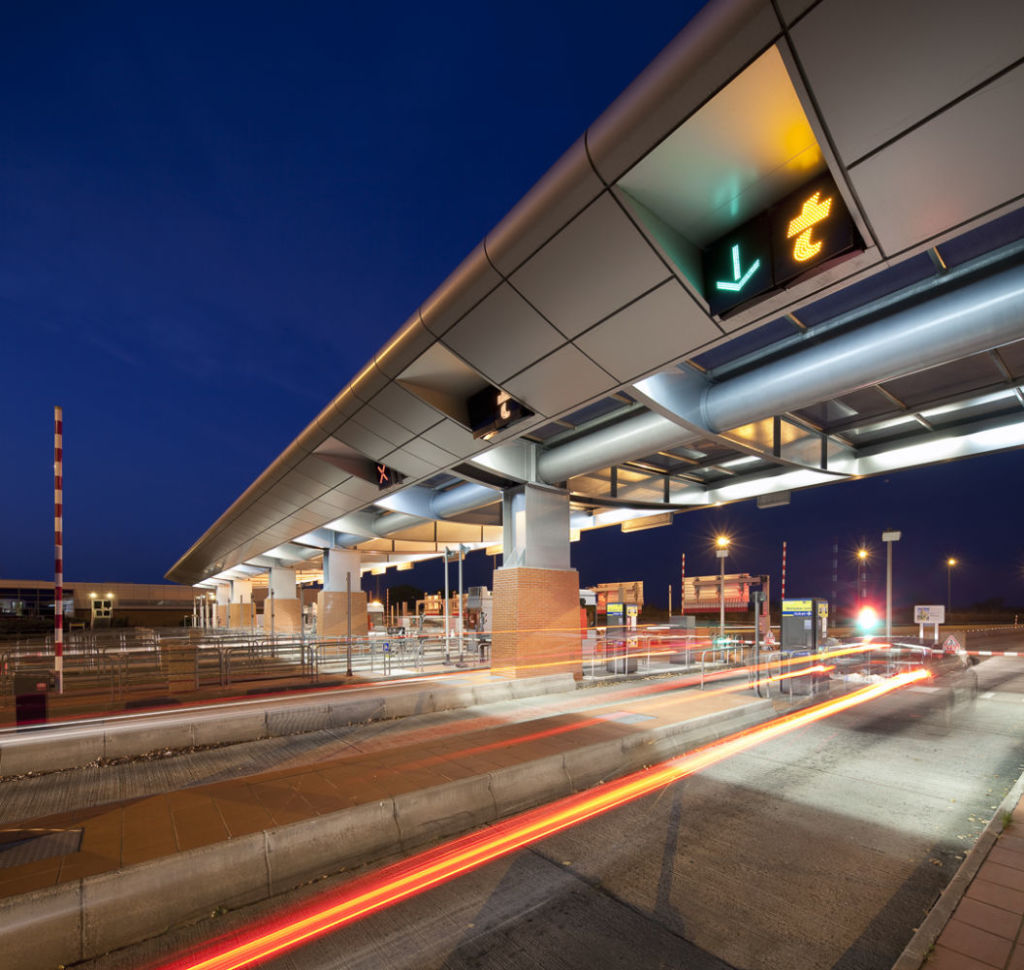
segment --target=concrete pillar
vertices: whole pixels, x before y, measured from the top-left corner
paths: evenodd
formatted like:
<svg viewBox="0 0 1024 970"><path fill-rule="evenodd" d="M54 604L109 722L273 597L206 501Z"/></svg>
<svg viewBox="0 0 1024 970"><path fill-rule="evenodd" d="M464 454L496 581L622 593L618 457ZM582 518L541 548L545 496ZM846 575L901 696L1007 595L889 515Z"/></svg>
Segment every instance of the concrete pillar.
<svg viewBox="0 0 1024 970"><path fill-rule="evenodd" d="M278 634L297 634L301 632L301 615L296 583L296 572L294 568L282 566L272 566L269 571L269 583L268 596L264 604L264 619L263 628L264 632Z"/></svg>
<svg viewBox="0 0 1024 970"><path fill-rule="evenodd" d="M216 591L216 608L214 620L214 625L218 628L227 628L229 625L229 610L231 599L231 583L227 581L217 584Z"/></svg>
<svg viewBox="0 0 1024 970"><path fill-rule="evenodd" d="M353 636L365 636L367 632L367 596L360 589L360 566L361 556L358 551L339 548L332 548L323 550L324 564L324 586L317 599L318 635L333 638L344 638L348 632L348 597L346 591L346 580L350 577L351 587L352 614L351 631Z"/></svg>
<svg viewBox="0 0 1024 970"><path fill-rule="evenodd" d="M514 677L540 676L571 671L578 679L582 677L582 646L579 617L579 574L570 567L569 495L566 491L529 484L506 491L503 495L503 566L494 572L492 655L492 671Z"/></svg>
<svg viewBox="0 0 1024 970"><path fill-rule="evenodd" d="M231 580L231 597L228 626L233 630L250 630L253 625L252 582L248 580L236 580Z"/></svg>

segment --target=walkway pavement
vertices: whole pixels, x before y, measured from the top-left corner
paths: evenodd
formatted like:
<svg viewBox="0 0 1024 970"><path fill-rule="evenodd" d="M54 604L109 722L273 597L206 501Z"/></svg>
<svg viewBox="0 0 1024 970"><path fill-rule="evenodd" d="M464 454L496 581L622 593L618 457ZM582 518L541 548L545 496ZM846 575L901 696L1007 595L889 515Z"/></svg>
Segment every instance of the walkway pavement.
<svg viewBox="0 0 1024 970"><path fill-rule="evenodd" d="M24 846L0 851L0 897L9 897L126 867L371 802L463 779L710 714L751 705L750 695L712 690L664 691L664 682L648 682L512 701L495 713L462 711L391 721L323 732L322 750L291 756L270 770L254 770L259 762L249 761L216 780L132 798L123 798L25 818L0 810L0 822L10 839L24 839ZM62 806L65 787L51 785L50 807ZM40 831L54 833L40 840Z"/></svg>
<svg viewBox="0 0 1024 970"><path fill-rule="evenodd" d="M928 970L1024 970L1024 801L1018 801L1012 812L1009 823L984 854L983 860L938 937L923 965Z"/></svg>

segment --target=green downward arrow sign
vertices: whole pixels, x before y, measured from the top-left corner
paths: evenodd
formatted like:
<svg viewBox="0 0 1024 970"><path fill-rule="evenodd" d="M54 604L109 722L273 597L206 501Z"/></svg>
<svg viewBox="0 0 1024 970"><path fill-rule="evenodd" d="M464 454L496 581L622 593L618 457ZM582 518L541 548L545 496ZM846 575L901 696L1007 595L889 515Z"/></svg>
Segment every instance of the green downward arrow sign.
<svg viewBox="0 0 1024 970"><path fill-rule="evenodd" d="M756 259L745 272L741 272L739 244L731 246L731 251L733 267L733 281L716 281L716 289L732 292L740 292L744 286L758 269L760 265L760 260Z"/></svg>

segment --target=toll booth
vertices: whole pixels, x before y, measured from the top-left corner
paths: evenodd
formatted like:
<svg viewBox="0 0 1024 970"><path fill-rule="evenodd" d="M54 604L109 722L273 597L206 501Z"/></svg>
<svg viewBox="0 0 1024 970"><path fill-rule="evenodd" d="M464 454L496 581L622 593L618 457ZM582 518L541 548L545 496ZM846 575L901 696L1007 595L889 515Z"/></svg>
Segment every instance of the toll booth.
<svg viewBox="0 0 1024 970"><path fill-rule="evenodd" d="M488 587L469 587L466 602L466 631L491 634L493 613L492 598L491 592Z"/></svg>
<svg viewBox="0 0 1024 970"><path fill-rule="evenodd" d="M621 602L606 602L606 621L607 625L605 646L606 656L606 671L610 673L627 674L636 672L637 660L635 656L630 656L630 639L628 635L631 630L635 630L636 617L639 607L635 604L628 604ZM628 611L627 606L633 606L632 614Z"/></svg>
<svg viewBox="0 0 1024 970"><path fill-rule="evenodd" d="M812 597L800 599L784 599L782 604L781 646L784 651L805 650L816 652L826 637L828 626L829 604L825 598Z"/></svg>
<svg viewBox="0 0 1024 970"><path fill-rule="evenodd" d="M781 646L790 673L795 674L805 666L814 666L819 662L814 657L822 647L827 634L829 605L825 598L812 597L800 599L784 599L782 603ZM811 694L828 688L828 673L809 673L805 675L788 678L780 689L784 694ZM801 657L807 657L806 665L801 662Z"/></svg>
<svg viewBox="0 0 1024 970"><path fill-rule="evenodd" d="M609 627L622 628L625 623L625 604L621 602L606 602L605 606L606 624Z"/></svg>
<svg viewBox="0 0 1024 970"><path fill-rule="evenodd" d="M368 630L382 631L386 626L385 619L385 611L383 603L376 601L372 601L367 604L367 620Z"/></svg>
<svg viewBox="0 0 1024 970"><path fill-rule="evenodd" d="M625 604L626 626L631 631L636 631L637 627L639 611L639 606L635 604Z"/></svg>

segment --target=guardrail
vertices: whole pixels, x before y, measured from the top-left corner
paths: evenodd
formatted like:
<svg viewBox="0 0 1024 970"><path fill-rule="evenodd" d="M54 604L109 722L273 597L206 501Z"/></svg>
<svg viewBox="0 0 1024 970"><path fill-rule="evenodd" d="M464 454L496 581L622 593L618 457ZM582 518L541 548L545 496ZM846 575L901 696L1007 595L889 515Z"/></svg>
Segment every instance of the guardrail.
<svg viewBox="0 0 1024 970"><path fill-rule="evenodd" d="M125 631L75 631L64 645L64 694L89 694L104 701L123 702L132 694L168 695L205 688L221 688L267 680L295 680L315 685L326 675L346 675L350 666L354 675L378 679L418 673L429 667L477 668L489 660L489 638L465 635L462 639L427 636L338 638L196 631L138 629ZM41 679L51 675L54 663L52 638L39 636L0 646L0 704L7 705L13 700L15 676L24 672Z"/></svg>
<svg viewBox="0 0 1024 970"><path fill-rule="evenodd" d="M396 636L377 634L356 638L326 638L300 634L272 636L255 631L131 628L69 632L64 648L64 695L93 696L96 703L133 704L132 698L169 698L203 689L222 690L274 679L312 685L348 674L377 680L410 675L429 669L478 669L490 665L490 634L470 634L446 638L437 633ZM636 631L607 627L584 641L583 670L585 676L659 673L701 665L702 673L714 659L725 662L738 645L730 641L708 649L708 632L666 628ZM53 643L49 635L0 644L0 706L13 701L15 675L23 672L44 678L53 670ZM554 641L548 658L542 658L541 667L564 662L564 651Z"/></svg>

